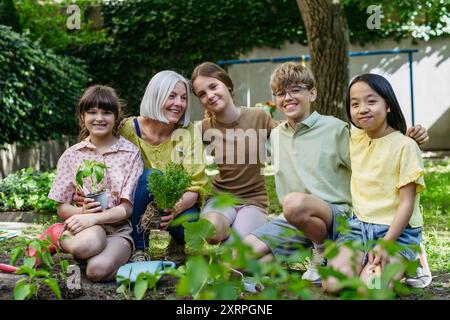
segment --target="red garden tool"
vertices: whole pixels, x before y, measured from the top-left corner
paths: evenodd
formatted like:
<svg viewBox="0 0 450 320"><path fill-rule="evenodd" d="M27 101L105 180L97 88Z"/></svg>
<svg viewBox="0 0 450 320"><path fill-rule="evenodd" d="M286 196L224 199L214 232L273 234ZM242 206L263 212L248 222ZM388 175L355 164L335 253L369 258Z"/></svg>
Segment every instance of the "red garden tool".
<svg viewBox="0 0 450 320"><path fill-rule="evenodd" d="M5 272L12 273L16 272L16 271L18 268L14 266L9 265L1 263L0 264L0 270Z"/></svg>
<svg viewBox="0 0 450 320"><path fill-rule="evenodd" d="M42 233L39 237L40 240L45 240L49 235L51 242L51 244L47 245L47 247L49 251L52 255L56 253L57 249L61 248L58 241L60 238L65 229L65 225L62 223L56 223L52 225ZM27 250L26 255L30 257L35 257L37 254L37 250L31 247L30 246ZM38 258L36 261L36 266L38 266L42 261Z"/></svg>

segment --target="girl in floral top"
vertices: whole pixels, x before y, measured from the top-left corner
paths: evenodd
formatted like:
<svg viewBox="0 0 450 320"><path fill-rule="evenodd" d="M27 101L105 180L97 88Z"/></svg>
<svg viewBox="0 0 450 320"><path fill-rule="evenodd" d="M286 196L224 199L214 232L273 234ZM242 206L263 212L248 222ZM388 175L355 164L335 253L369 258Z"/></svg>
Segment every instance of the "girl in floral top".
<svg viewBox="0 0 450 320"><path fill-rule="evenodd" d="M87 259L87 277L94 282L113 280L119 267L127 262L134 247L133 240L131 236L132 229L129 219L133 210L133 198L138 179L143 170L143 162L137 147L123 137L119 136L117 128L121 117L121 109L118 97L113 89L105 86L96 85L86 89L77 106L77 115L80 127L80 142L66 150L60 158L57 167L57 175L48 197L58 202L58 215L65 220L64 226L65 230L59 244L63 251L73 254L76 259ZM75 207L71 205L72 199L76 191L75 182L75 175L83 160L93 160L104 163L107 167L104 180L108 201L107 209L103 209L93 199L84 198L83 207ZM90 190L82 190L85 194Z"/></svg>

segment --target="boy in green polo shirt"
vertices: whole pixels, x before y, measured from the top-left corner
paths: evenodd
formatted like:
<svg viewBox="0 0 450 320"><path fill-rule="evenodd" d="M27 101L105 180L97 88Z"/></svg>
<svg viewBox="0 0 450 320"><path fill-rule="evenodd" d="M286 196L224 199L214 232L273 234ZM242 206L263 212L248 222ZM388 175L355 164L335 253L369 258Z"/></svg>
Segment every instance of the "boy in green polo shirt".
<svg viewBox="0 0 450 320"><path fill-rule="evenodd" d="M282 204L284 213L253 232L244 241L251 246L255 252L262 255L268 254L263 260L270 258L274 255L289 255L295 251L299 244L306 246L313 244L313 262L304 274L303 278L317 283L321 280L316 268L323 262L324 241L328 238L334 240L336 236L336 219L339 215L346 216L351 212L350 178L351 172L349 153L349 131L348 124L332 116L323 116L316 112L310 113L310 106L317 96L315 80L311 72L300 64L289 62L276 67L271 76L270 83L278 109L287 116L287 121L282 122L270 135L270 151L275 172L275 182L278 198ZM298 235L286 236L288 229L302 231L304 237Z"/></svg>
<svg viewBox="0 0 450 320"><path fill-rule="evenodd" d="M271 259L275 256L287 256L298 250L299 245L313 247L313 257L310 265L301 278L317 283L321 281L317 266L324 264L324 243L326 239L336 240L337 236L337 218L351 216L351 205L350 182L351 170L349 152L349 128L347 123L334 117L321 115L317 112L311 113L310 108L317 95L315 80L310 70L298 63L288 62L278 66L271 75L270 83L278 109L286 115L287 119L271 132L269 147L275 172L275 182L277 194L283 208L283 213L247 236L244 241L252 247L254 252L262 256L262 261ZM409 135L415 135L416 140L427 140L426 131L419 126L411 131ZM300 237L298 232L286 232L290 230L303 232Z"/></svg>

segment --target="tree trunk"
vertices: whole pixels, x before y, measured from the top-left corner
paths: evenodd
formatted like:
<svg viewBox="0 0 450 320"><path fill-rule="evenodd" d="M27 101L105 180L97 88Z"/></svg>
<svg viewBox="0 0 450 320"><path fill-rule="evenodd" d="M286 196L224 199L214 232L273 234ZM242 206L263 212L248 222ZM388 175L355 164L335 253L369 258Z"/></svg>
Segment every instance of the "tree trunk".
<svg viewBox="0 0 450 320"><path fill-rule="evenodd" d="M312 108L325 115L332 115L346 120L345 111L345 103L346 91L349 79L348 60L348 45L349 41L348 30L348 25L344 11L339 1L331 0L296 0L303 19L307 34L308 44L310 55L310 67L316 79L318 94L317 100L313 103Z"/></svg>

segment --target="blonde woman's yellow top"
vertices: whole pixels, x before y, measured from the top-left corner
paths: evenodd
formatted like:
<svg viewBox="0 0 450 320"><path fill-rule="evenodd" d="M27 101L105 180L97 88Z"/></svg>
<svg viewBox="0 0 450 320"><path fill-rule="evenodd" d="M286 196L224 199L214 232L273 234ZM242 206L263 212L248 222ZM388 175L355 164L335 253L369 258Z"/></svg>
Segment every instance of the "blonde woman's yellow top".
<svg viewBox="0 0 450 320"><path fill-rule="evenodd" d="M170 161L180 164L192 175L192 184L188 191L198 192L200 196L200 205L207 196L206 187L208 183L208 179L204 172L206 167L204 159L201 132L198 130L191 124L187 127L181 127L173 131L171 138L158 145L153 145L147 142L137 135L133 118L129 118L119 132L122 136L130 141L139 148L144 164L144 169L157 169L163 172Z"/></svg>

